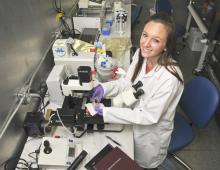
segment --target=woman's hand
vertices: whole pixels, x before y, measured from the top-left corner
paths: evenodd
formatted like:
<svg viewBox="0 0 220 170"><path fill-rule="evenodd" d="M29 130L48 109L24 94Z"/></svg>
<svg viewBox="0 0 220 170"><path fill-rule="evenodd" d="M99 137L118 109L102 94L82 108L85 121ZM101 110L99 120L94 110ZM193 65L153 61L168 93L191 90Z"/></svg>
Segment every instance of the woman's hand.
<svg viewBox="0 0 220 170"><path fill-rule="evenodd" d="M104 90L102 86L100 85L96 86L96 87L92 89L92 93L91 98L90 97L91 102L95 102L98 103L103 99L104 95Z"/></svg>
<svg viewBox="0 0 220 170"><path fill-rule="evenodd" d="M102 105L101 105L98 103L96 103L94 107L95 110L97 115L102 116L103 116L103 109Z"/></svg>

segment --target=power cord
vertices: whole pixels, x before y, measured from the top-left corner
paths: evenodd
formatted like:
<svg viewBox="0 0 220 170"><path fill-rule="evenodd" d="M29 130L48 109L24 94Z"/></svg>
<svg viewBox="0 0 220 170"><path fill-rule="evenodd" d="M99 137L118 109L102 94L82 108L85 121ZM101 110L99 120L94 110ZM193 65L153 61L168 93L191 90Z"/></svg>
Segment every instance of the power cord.
<svg viewBox="0 0 220 170"><path fill-rule="evenodd" d="M45 109L50 103L49 99L46 103L45 105L43 100L42 102L42 106L44 107L40 108L40 112L42 112L43 109L43 113L45 116L45 111L46 113Z"/></svg>

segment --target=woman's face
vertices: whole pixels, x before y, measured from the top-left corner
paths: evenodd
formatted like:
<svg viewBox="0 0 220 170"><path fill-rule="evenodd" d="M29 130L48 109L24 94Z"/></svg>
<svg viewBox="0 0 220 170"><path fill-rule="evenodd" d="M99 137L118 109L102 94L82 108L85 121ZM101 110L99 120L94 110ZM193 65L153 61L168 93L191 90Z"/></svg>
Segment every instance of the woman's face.
<svg viewBox="0 0 220 170"><path fill-rule="evenodd" d="M140 45L141 53L144 58L153 59L158 59L158 58L163 51L166 50L166 45L168 34L166 26L158 22L151 21L146 24L142 33L140 41Z"/></svg>

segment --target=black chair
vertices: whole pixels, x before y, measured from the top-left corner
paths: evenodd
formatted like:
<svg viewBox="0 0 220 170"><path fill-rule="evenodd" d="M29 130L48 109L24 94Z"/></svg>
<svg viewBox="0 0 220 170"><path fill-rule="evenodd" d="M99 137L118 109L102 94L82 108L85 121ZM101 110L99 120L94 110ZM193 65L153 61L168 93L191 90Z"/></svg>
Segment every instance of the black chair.
<svg viewBox="0 0 220 170"><path fill-rule="evenodd" d="M217 89L210 80L204 77L198 76L189 81L186 85L180 100L179 104L181 108L185 115L178 113L176 113L174 120L174 130L172 134L171 142L169 147L168 152L173 158L183 165L186 169L191 170L192 168L176 155L175 152L179 151L192 142L196 134L192 131L192 125L193 125L199 128L204 128L209 122L213 117L219 105L219 93ZM189 119L186 119L186 115L187 117Z"/></svg>

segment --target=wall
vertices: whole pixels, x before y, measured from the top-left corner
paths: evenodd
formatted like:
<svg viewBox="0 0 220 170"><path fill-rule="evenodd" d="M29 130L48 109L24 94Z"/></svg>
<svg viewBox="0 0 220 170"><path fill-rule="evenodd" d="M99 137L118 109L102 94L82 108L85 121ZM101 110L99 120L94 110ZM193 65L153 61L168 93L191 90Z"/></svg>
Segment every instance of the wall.
<svg viewBox="0 0 220 170"><path fill-rule="evenodd" d="M54 38L54 32L58 29L59 23L55 19L56 12L54 8L54 0L1 0L0 11L0 19L1 23L0 30L0 38L1 36L0 45L1 48L0 53L0 81L1 79L0 88L0 125L4 125L4 121L15 104L16 95L17 91L21 88L31 75L48 49L50 44ZM1 150L0 155L0 164L17 153L22 149L23 143L25 136L22 125L26 112L36 107L36 99L33 99L34 103L20 108L10 124L4 135L0 141L0 146ZM44 81L53 65L52 54L50 52L36 77L34 86L38 87L40 83ZM62 10L68 13L72 10L72 7L76 0L67 0L63 1L61 0Z"/></svg>

